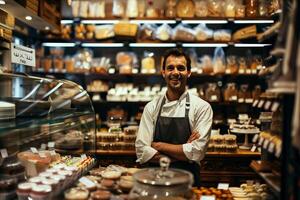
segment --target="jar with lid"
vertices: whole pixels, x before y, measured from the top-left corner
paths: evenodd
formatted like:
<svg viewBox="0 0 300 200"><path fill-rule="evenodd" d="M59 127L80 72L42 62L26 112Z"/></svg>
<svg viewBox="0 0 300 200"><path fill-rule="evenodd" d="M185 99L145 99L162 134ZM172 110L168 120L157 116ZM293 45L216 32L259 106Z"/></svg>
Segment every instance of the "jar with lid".
<svg viewBox="0 0 300 200"><path fill-rule="evenodd" d="M205 99L210 102L219 102L221 99L221 94L220 90L217 85L216 83L210 83L209 82L208 87L205 93Z"/></svg>
<svg viewBox="0 0 300 200"><path fill-rule="evenodd" d="M267 0L260 0L259 3L258 9L258 13L260 17L264 17L268 16L268 5L266 1Z"/></svg>
<svg viewBox="0 0 300 200"><path fill-rule="evenodd" d="M248 103L252 103L252 95L250 91L248 90L249 86L248 84L244 84L240 86L240 89L238 93L238 102L241 103L245 102Z"/></svg>
<svg viewBox="0 0 300 200"><path fill-rule="evenodd" d="M129 197L131 199L139 199L143 200L150 199L191 199L190 191L193 183L193 176L191 173L184 170L176 169L169 169L170 159L164 157L160 159L160 168L153 168L143 169L133 174L134 184L133 188L130 192Z"/></svg>
<svg viewBox="0 0 300 200"><path fill-rule="evenodd" d="M245 58L246 57L241 57L238 59L239 69L239 74L244 74L246 71L248 67L247 66L247 62Z"/></svg>
<svg viewBox="0 0 300 200"><path fill-rule="evenodd" d="M228 83L224 92L224 101L237 101L238 99L238 91L236 87L236 84L234 83Z"/></svg>
<svg viewBox="0 0 300 200"><path fill-rule="evenodd" d="M234 74L238 73L238 66L236 58L236 56L231 56L233 55L227 57L227 61L226 74Z"/></svg>
<svg viewBox="0 0 300 200"><path fill-rule="evenodd" d="M245 0L246 8L246 16L249 17L257 17L258 13L258 0Z"/></svg>
<svg viewBox="0 0 300 200"><path fill-rule="evenodd" d="M167 17L172 18L176 17L176 0L167 0L167 5L165 15Z"/></svg>
<svg viewBox="0 0 300 200"><path fill-rule="evenodd" d="M252 98L255 100L259 99L262 92L261 90L261 86L260 85L256 85L254 88L254 90L252 92Z"/></svg>

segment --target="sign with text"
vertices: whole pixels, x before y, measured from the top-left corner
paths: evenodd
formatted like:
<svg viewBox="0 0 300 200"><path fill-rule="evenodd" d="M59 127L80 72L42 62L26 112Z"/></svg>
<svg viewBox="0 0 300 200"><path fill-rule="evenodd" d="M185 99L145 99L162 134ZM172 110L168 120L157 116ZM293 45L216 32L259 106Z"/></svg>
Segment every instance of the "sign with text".
<svg viewBox="0 0 300 200"><path fill-rule="evenodd" d="M12 63L20 64L24 65L31 66L35 67L36 65L35 53L35 49L29 48L21 45L17 45L13 43L11 43L11 55Z"/></svg>

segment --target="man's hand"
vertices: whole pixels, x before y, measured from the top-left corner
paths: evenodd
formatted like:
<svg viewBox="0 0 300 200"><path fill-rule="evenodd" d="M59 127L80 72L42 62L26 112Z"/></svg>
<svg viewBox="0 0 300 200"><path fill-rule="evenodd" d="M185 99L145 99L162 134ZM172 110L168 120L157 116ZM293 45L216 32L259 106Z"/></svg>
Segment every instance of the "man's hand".
<svg viewBox="0 0 300 200"><path fill-rule="evenodd" d="M187 142L188 143L190 143L195 140L200 138L200 133L196 131L194 133L193 131L189 138Z"/></svg>
<svg viewBox="0 0 300 200"><path fill-rule="evenodd" d="M160 151L161 143L162 142L152 142L151 145L151 147L158 151Z"/></svg>

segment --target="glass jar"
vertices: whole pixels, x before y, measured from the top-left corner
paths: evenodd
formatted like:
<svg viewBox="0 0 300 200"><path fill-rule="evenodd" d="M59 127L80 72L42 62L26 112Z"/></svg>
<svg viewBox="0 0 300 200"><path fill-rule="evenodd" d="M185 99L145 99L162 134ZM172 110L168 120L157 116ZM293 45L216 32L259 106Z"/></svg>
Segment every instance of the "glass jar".
<svg viewBox="0 0 300 200"><path fill-rule="evenodd" d="M205 94L205 99L210 102L219 102L221 99L221 94L220 90L217 85L216 83L210 83L209 82L208 87Z"/></svg>
<svg viewBox="0 0 300 200"><path fill-rule="evenodd" d="M228 56L227 59L227 61L226 74L235 74L237 73L239 68L238 67L237 61L236 60L236 56Z"/></svg>
<svg viewBox="0 0 300 200"><path fill-rule="evenodd" d="M240 86L240 89L238 93L238 102L241 103L246 102L244 101L248 102L251 98L252 100L252 95L250 91L248 90L249 86L246 84L244 84Z"/></svg>
<svg viewBox="0 0 300 200"><path fill-rule="evenodd" d="M239 4L237 5L236 6L236 10L235 17L238 18L244 18L245 16L245 7L246 9L245 5Z"/></svg>
<svg viewBox="0 0 300 200"><path fill-rule="evenodd" d="M255 100L259 99L262 92L261 90L261 86L260 85L256 85L253 91L252 92L252 98Z"/></svg>
<svg viewBox="0 0 300 200"><path fill-rule="evenodd" d="M258 0L245 0L246 8L246 16L249 17L257 17L258 13Z"/></svg>
<svg viewBox="0 0 300 200"><path fill-rule="evenodd" d="M191 173L184 170L176 169L169 169L170 159L166 157L160 158L160 168L156 168L144 169L137 172L133 174L134 184L133 188L130 192L129 197L131 199L139 199L143 200L150 199L184 199L189 198L189 192L192 186L193 181L193 177Z"/></svg>
<svg viewBox="0 0 300 200"><path fill-rule="evenodd" d="M247 62L245 58L246 57L241 57L238 59L239 69L239 74L244 74L246 71L248 67L247 66Z"/></svg>
<svg viewBox="0 0 300 200"><path fill-rule="evenodd" d="M228 83L224 92L224 101L237 101L238 99L238 91L236 87L236 84L234 83Z"/></svg>
<svg viewBox="0 0 300 200"><path fill-rule="evenodd" d="M225 17L235 17L236 3L234 0L226 0L225 2L225 6L224 11Z"/></svg>
<svg viewBox="0 0 300 200"><path fill-rule="evenodd" d="M165 15L167 17L172 18L176 17L176 0L168 0L167 3L167 5Z"/></svg>
<svg viewBox="0 0 300 200"><path fill-rule="evenodd" d="M258 13L260 17L264 17L268 16L268 5L266 1L264 0L260 0L258 9Z"/></svg>

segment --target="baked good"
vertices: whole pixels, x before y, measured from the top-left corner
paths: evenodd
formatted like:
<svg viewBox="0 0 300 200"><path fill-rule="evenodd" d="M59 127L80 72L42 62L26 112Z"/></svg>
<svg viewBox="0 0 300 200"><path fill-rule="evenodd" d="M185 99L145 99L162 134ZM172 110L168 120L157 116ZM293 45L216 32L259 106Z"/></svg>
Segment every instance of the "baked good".
<svg viewBox="0 0 300 200"><path fill-rule="evenodd" d="M142 40L154 40L155 38L155 33L157 29L157 26L153 24L144 24L140 29L139 34L139 38Z"/></svg>
<svg viewBox="0 0 300 200"><path fill-rule="evenodd" d="M111 196L111 193L109 191L103 190L98 190L96 191L91 193L91 199L96 200L109 200Z"/></svg>
<svg viewBox="0 0 300 200"><path fill-rule="evenodd" d="M180 24L175 27L174 32L172 38L174 40L178 41L182 41L191 42L195 40L195 31L187 26L185 25Z"/></svg>
<svg viewBox="0 0 300 200"><path fill-rule="evenodd" d="M128 168L127 170L127 174L130 175L132 175L137 172L141 170L142 169L136 168Z"/></svg>
<svg viewBox="0 0 300 200"><path fill-rule="evenodd" d="M138 25L136 24L124 22L121 22L114 25L114 31L115 35L124 36L130 36L132 37L136 36L138 29Z"/></svg>
<svg viewBox="0 0 300 200"><path fill-rule="evenodd" d="M179 0L179 2L177 4L176 9L177 17L190 17L188 18L194 17L195 13L195 6L193 1L191 0Z"/></svg>
<svg viewBox="0 0 300 200"><path fill-rule="evenodd" d="M236 144L237 135L236 137L236 135L232 135L226 134L228 135L224 135L225 143L228 145L232 145Z"/></svg>
<svg viewBox="0 0 300 200"><path fill-rule="evenodd" d="M155 33L155 38L162 41L166 41L170 39L171 37L172 30L170 26L167 24L163 24L159 27L158 27Z"/></svg>
<svg viewBox="0 0 300 200"><path fill-rule="evenodd" d="M95 38L98 39L105 39L110 38L115 36L114 30L114 26L112 25L97 25L95 29Z"/></svg>
<svg viewBox="0 0 300 200"><path fill-rule="evenodd" d="M101 185L106 188L109 189L109 188L113 188L114 186L114 181L109 179L104 179L101 181Z"/></svg>
<svg viewBox="0 0 300 200"><path fill-rule="evenodd" d="M107 171L103 171L101 175L102 175L102 177L106 179L110 179L114 180L120 178L121 174L122 173L118 171L114 171L106 170Z"/></svg>
<svg viewBox="0 0 300 200"><path fill-rule="evenodd" d="M87 190L83 188L75 187L77 188L70 188L69 190L65 191L64 196L65 199L68 200L87 200L88 198L89 193L88 190Z"/></svg>
<svg viewBox="0 0 300 200"><path fill-rule="evenodd" d="M95 176L101 176L101 173L107 168L102 167L98 167L100 168L93 169L89 171L89 174Z"/></svg>
<svg viewBox="0 0 300 200"><path fill-rule="evenodd" d="M30 195L31 198L34 199L45 200L50 199L50 195L52 191L52 190L51 186L47 185L43 185L39 184L41 185L34 185L31 190Z"/></svg>
<svg viewBox="0 0 300 200"><path fill-rule="evenodd" d="M133 186L133 180L132 176L122 176L120 179L119 183L119 187L120 187L122 191L127 192L131 190Z"/></svg>
<svg viewBox="0 0 300 200"><path fill-rule="evenodd" d="M18 196L18 199L23 200L24 200L28 199L30 193L33 187L34 186L37 184L26 182L18 184L17 190L16 192Z"/></svg>

